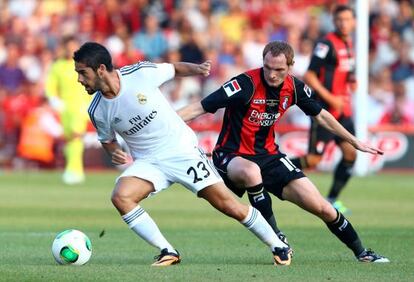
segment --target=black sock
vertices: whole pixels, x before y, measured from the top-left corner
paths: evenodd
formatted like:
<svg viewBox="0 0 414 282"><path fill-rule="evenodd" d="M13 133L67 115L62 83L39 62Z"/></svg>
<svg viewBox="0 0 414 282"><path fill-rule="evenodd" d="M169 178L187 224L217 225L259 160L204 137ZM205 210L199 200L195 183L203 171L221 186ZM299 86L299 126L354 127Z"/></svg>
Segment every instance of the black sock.
<svg viewBox="0 0 414 282"><path fill-rule="evenodd" d="M271 198L269 194L263 187L263 183L262 183L255 186L246 188L248 195L249 200L252 206L258 210L266 220L275 232L276 234L280 232L277 226L276 220L272 210L272 202Z"/></svg>
<svg viewBox="0 0 414 282"><path fill-rule="evenodd" d="M328 199L334 202L339 195L339 194L346 184L350 178L352 173L352 169L355 162L347 161L343 159L342 159L337 166L334 175L334 180L329 193L328 195Z"/></svg>
<svg viewBox="0 0 414 282"><path fill-rule="evenodd" d="M291 159L291 161L297 168L302 169L306 168L308 167L306 159L306 156L302 156L304 157L295 158Z"/></svg>
<svg viewBox="0 0 414 282"><path fill-rule="evenodd" d="M337 211L337 217L335 221L328 223L326 223L330 231L341 241L349 248L354 252L355 256L357 256L362 253L365 249L363 247L358 235L351 224L342 214Z"/></svg>

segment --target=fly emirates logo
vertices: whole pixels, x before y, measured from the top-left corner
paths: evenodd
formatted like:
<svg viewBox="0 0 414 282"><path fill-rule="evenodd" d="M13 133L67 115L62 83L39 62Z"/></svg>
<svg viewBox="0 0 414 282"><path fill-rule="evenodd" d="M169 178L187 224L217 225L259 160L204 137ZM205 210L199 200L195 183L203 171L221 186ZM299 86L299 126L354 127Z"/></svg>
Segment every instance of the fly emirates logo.
<svg viewBox="0 0 414 282"><path fill-rule="evenodd" d="M256 110L252 110L252 111L248 119L251 123L261 126L271 126L277 121L280 116L280 113L266 113L268 112L261 113Z"/></svg>
<svg viewBox="0 0 414 282"><path fill-rule="evenodd" d="M154 110L144 118L143 119L138 115L130 119L129 118L129 123L133 125L130 129L123 131L123 133L129 136L137 133L151 122L157 116L157 112L158 111Z"/></svg>

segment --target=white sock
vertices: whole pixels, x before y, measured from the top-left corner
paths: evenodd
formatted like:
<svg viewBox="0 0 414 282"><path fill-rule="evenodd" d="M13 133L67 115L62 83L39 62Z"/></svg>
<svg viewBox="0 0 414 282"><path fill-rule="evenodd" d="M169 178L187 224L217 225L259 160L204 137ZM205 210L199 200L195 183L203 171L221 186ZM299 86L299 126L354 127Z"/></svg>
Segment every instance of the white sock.
<svg viewBox="0 0 414 282"><path fill-rule="evenodd" d="M165 238L160 231L157 225L144 209L138 206L126 214L122 216L122 219L128 224L129 228L151 245L156 247L161 250L167 248L169 252L177 253L172 246Z"/></svg>
<svg viewBox="0 0 414 282"><path fill-rule="evenodd" d="M288 246L282 242L275 233L271 227L263 217L259 211L250 205L248 214L246 218L239 223L241 223L254 234L263 242L270 247L272 251L276 247L283 248Z"/></svg>

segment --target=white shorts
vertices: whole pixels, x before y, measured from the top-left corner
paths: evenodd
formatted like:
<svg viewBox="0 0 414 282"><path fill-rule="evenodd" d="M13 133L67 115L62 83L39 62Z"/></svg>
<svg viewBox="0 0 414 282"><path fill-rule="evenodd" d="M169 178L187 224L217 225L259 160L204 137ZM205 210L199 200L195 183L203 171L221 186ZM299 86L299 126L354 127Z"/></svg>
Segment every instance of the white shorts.
<svg viewBox="0 0 414 282"><path fill-rule="evenodd" d="M196 194L204 188L213 184L223 181L219 175L211 161L206 157L204 152L196 147L190 153L182 154L167 152L163 155L159 155L149 160L147 159L143 160L139 159L135 160L132 165L127 168L116 180L116 182L122 177L129 177L131 176L147 180L154 185L155 192L151 193L150 195L157 193L169 187L174 183L180 183L189 190Z"/></svg>

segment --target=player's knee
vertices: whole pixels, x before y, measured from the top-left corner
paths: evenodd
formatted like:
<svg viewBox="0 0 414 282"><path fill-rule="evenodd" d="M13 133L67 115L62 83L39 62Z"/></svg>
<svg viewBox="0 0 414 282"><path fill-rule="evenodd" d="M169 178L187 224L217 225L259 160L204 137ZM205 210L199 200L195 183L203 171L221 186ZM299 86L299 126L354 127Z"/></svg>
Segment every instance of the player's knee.
<svg viewBox="0 0 414 282"><path fill-rule="evenodd" d="M261 174L260 169L258 165L252 162L251 163L243 165L243 167L238 168L237 172L233 174L233 178L237 178L238 182L244 183L245 185L250 186L250 183L254 182L255 183L259 183L262 181L261 178Z"/></svg>
<svg viewBox="0 0 414 282"><path fill-rule="evenodd" d="M354 163L357 157L357 151L355 150L349 150L345 152L344 152L343 156L344 160L345 160L350 163Z"/></svg>
<svg viewBox="0 0 414 282"><path fill-rule="evenodd" d="M127 194L118 189L115 189L112 194L111 197L111 201L115 207L120 208L121 208L127 204L128 203L132 201L131 197Z"/></svg>
<svg viewBox="0 0 414 282"><path fill-rule="evenodd" d="M321 162L322 158L322 156L321 155L317 155L311 154L307 156L306 159L307 166L310 168L314 168Z"/></svg>
<svg viewBox="0 0 414 282"><path fill-rule="evenodd" d="M334 220L335 220L337 214L334 208L333 207L329 202L325 201L319 205L317 213L318 217L320 217L323 221L327 222L331 222Z"/></svg>

